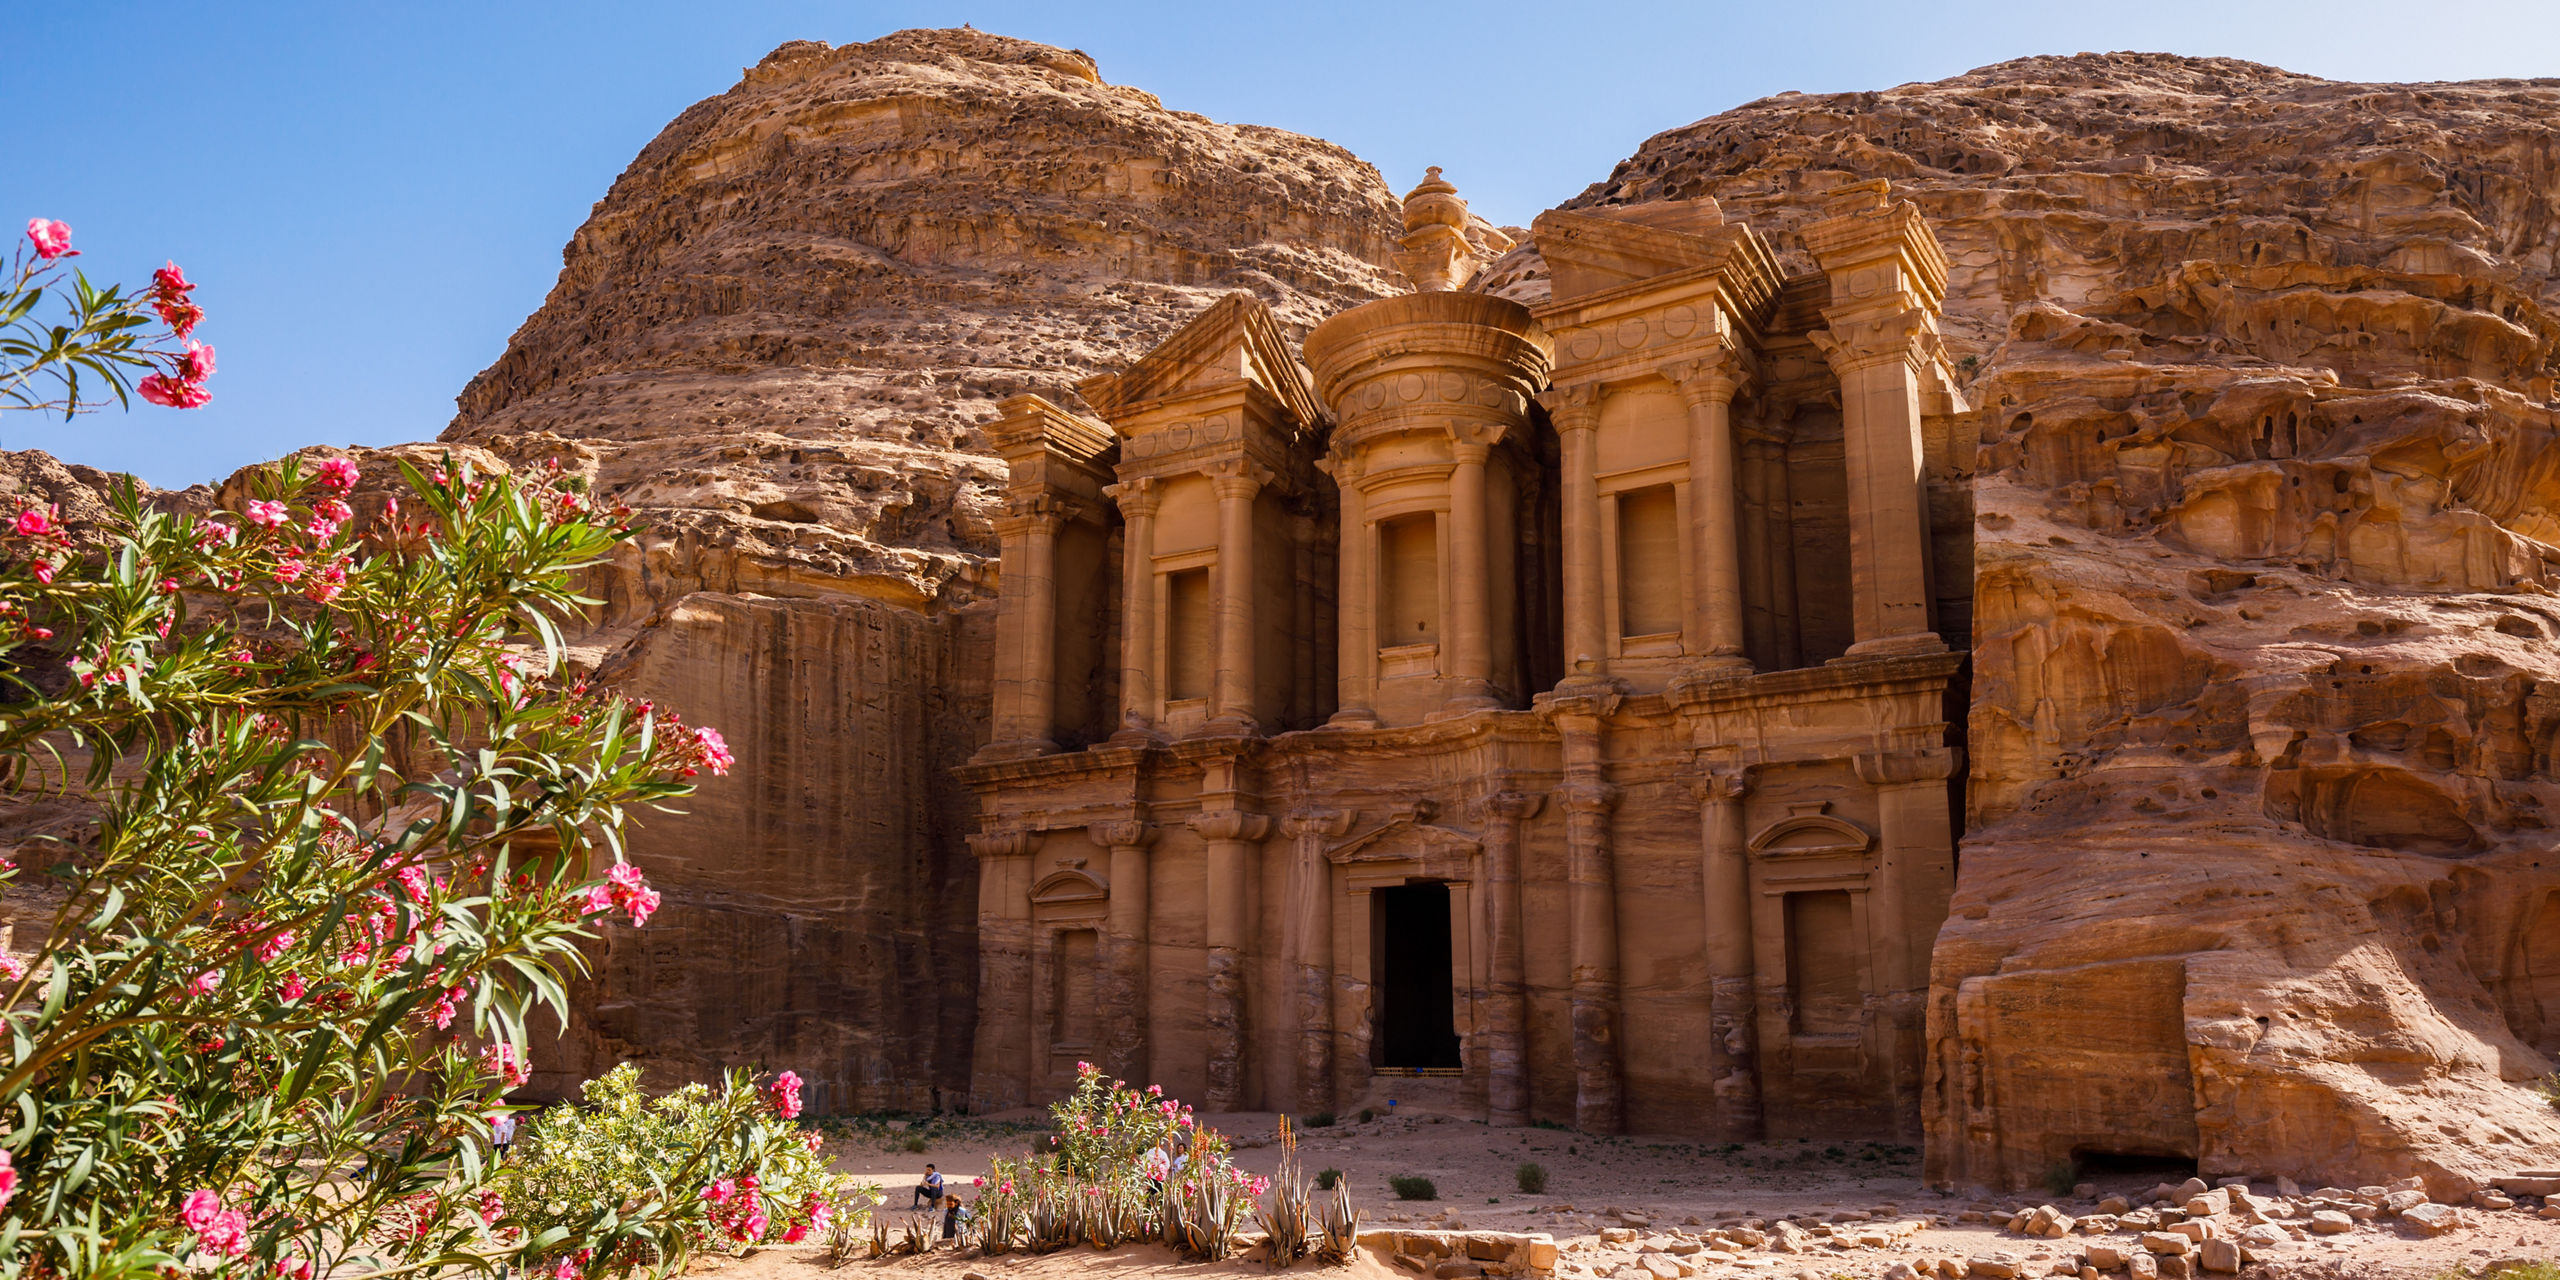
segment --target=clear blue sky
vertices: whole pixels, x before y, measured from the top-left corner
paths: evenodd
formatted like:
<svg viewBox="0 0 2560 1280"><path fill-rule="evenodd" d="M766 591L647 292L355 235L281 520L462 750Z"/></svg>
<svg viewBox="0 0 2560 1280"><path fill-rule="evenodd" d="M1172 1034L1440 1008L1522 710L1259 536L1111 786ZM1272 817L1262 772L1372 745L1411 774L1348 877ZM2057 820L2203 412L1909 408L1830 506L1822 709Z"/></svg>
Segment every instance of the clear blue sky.
<svg viewBox="0 0 2560 1280"><path fill-rule="evenodd" d="M93 274L137 283L168 257L197 278L221 364L208 409L101 414L69 425L7 414L0 441L181 486L308 443L385 443L433 437L451 418L453 394L493 358L554 282L561 247L630 157L688 104L728 89L742 69L787 38L859 41L905 27L961 24L1087 50L1109 80L1150 89L1173 107L1324 136L1378 165L1399 190L1437 163L1486 216L1519 224L1599 178L1650 134L1773 92L1883 88L2035 53L2139 49L2236 56L2345 80L2433 80L2560 74L2560 13L2549 0L2266 3L2261 0L1986 3L1767 0L1637 4L1592 0L1454 3L1087 4L1007 0L414 3L10 2L0 8L0 92L12 153L0 166L0 228L13 238L30 215L67 220Z"/></svg>

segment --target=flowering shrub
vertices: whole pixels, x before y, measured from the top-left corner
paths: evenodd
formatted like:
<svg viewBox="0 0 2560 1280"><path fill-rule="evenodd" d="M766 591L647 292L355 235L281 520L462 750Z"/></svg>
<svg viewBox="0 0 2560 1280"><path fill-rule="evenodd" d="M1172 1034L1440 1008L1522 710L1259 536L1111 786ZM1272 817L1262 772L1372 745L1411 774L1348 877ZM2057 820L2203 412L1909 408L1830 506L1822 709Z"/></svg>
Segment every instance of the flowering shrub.
<svg viewBox="0 0 2560 1280"><path fill-rule="evenodd" d="M6 282L0 284L0 407L57 411L67 418L105 405L98 383L122 405L133 390L152 403L175 408L199 408L212 397L204 385L215 369L214 348L196 342L192 336L204 313L190 298L195 286L173 262L155 273L153 287L140 296L127 296L117 287L97 288L65 261L80 254L71 247L71 228L55 219L30 218L25 241L10 254ZM58 323L34 314L50 293L62 296L68 314ZM164 328L158 337L146 337L149 311ZM83 392L84 373L92 390Z"/></svg>
<svg viewBox="0 0 2560 1280"><path fill-rule="evenodd" d="M505 1089L525 1082L524 1023L538 1003L565 1015L561 975L596 929L645 920L657 897L619 855L630 806L669 802L730 761L717 736L562 674L558 621L585 604L569 584L631 532L568 486L403 466L404 487L358 525L356 464L341 458L267 472L238 516L151 511L124 485L103 528L73 533L46 507L0 512L0 767L18 796L88 816L56 833L38 863L0 863L0 893L19 895L34 954L0 961L0 1275L154 1277L180 1269L260 1280L348 1277L548 1259L616 1271L681 1248L698 1187L669 1181L686 1209L650 1204L611 1220L585 1214L496 1237L486 1117ZM1 408L62 347L0 346ZM173 268L151 296L174 331L197 320ZM751 1093L758 1110L722 1113L746 1135L771 1124L773 1101ZM69 255L65 232L43 227L30 237L42 262ZM65 357L113 367L130 346Z"/></svg>
<svg viewBox="0 0 2560 1280"><path fill-rule="evenodd" d="M655 1238L628 1242L626 1264L660 1265L693 1249L727 1250L763 1242L799 1243L857 1229L883 1198L875 1185L858 1185L830 1171L816 1133L786 1123L796 1111L797 1078L788 1072L763 1091L735 1072L718 1092L698 1083L654 1099L641 1091L637 1067L627 1063L583 1087L586 1106L556 1105L532 1120L517 1153L490 1184L508 1210L498 1226L539 1237L560 1230L568 1241L608 1236L611 1224L658 1210ZM669 1188L699 1187L690 1198L672 1195Z"/></svg>

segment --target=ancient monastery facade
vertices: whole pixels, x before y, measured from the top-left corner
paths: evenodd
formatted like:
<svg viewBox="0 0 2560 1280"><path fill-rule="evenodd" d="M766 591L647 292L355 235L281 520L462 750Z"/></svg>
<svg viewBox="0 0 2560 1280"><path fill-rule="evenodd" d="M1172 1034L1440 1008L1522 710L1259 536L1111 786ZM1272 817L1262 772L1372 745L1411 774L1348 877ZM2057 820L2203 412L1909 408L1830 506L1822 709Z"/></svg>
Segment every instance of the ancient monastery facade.
<svg viewBox="0 0 2560 1280"><path fill-rule="evenodd" d="M1128 370L1081 384L1092 418L1029 394L1008 400L993 434L1009 465L992 741L962 773L981 798L981 991L971 1099L982 1110L1054 1097L1083 1058L1220 1110L1343 1111L1394 1097L1489 1120L1746 1139L1811 1135L1918 1138L1924 1090L1959 1088L1964 1064L1924 1061L1931 949L1953 886L1972 523L1958 472L1973 428L1936 334L1948 264L1920 213L1877 181L1833 192L1801 234L1812 268L1791 275L1761 236L1703 200L1542 215L1534 228L1554 289L1537 309L1464 288L1476 267L1464 204L1436 174L1407 197L1400 264L1420 289L1334 315L1294 348L1259 302L1233 294Z"/></svg>

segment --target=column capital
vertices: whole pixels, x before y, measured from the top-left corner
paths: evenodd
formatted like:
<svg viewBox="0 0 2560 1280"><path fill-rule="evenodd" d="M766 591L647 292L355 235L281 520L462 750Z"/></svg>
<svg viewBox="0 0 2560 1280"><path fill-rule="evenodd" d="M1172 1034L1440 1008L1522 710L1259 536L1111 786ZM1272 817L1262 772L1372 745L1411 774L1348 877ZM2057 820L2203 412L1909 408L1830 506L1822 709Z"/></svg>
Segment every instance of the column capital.
<svg viewBox="0 0 2560 1280"><path fill-rule="evenodd" d="M1094 842L1111 849L1130 848L1142 848L1156 842L1160 833L1156 826L1141 819L1131 819L1089 824L1088 833Z"/></svg>
<svg viewBox="0 0 2560 1280"><path fill-rule="evenodd" d="M1271 822L1267 816L1239 810L1219 810L1197 814L1187 820L1187 825L1204 839L1215 841L1258 842L1268 834Z"/></svg>
<svg viewBox="0 0 2560 1280"><path fill-rule="evenodd" d="M1671 362L1661 367L1660 373L1677 387L1686 405L1694 409L1703 404L1729 404L1737 397L1756 387L1758 380L1757 369L1748 355L1737 348L1720 346L1700 356Z"/></svg>
<svg viewBox="0 0 2560 1280"><path fill-rule="evenodd" d="M1722 768L1706 768L1689 782L1692 793L1703 804L1727 803L1740 800L1750 792L1750 766L1730 765Z"/></svg>
<svg viewBox="0 0 2560 1280"><path fill-rule="evenodd" d="M1268 469L1248 459L1233 458L1207 465L1204 471L1211 479L1215 496L1222 501L1232 498L1251 498L1276 478Z"/></svg>
<svg viewBox="0 0 2560 1280"><path fill-rule="evenodd" d="M1809 331L1808 338L1822 351L1837 374L1844 377L1855 371L1900 361L1919 367L1935 334L1933 318L1925 308L1911 307L1887 311L1840 309L1824 313L1829 329Z"/></svg>
<svg viewBox="0 0 2560 1280"><path fill-rule="evenodd" d="M1900 751L1887 751L1856 755L1854 763L1861 780L1874 787L1900 787L1944 782L1958 765L1960 753L1952 748L1934 747Z"/></svg>
<svg viewBox="0 0 2560 1280"><path fill-rule="evenodd" d="M1558 431L1588 430L1597 428L1603 391L1601 384L1594 382L1554 386L1535 397L1546 407Z"/></svg>
<svg viewBox="0 0 2560 1280"><path fill-rule="evenodd" d="M1310 806L1294 809L1282 817L1282 828L1285 834L1298 839L1314 837L1337 838L1347 833L1357 816L1354 810Z"/></svg>
<svg viewBox="0 0 2560 1280"><path fill-rule="evenodd" d="M973 854L982 860L987 858L1028 856L1039 844L1039 834L1017 826L992 829L968 836L966 840Z"/></svg>
<svg viewBox="0 0 2560 1280"><path fill-rule="evenodd" d="M1124 516L1131 518L1140 518L1154 515L1161 500L1161 482L1154 476L1137 476L1127 478L1103 488L1102 492L1117 502Z"/></svg>
<svg viewBox="0 0 2560 1280"><path fill-rule="evenodd" d="M1535 816L1543 809L1547 796L1543 793L1500 790L1486 795L1482 802L1488 815L1506 822L1518 822Z"/></svg>
<svg viewBox="0 0 2560 1280"><path fill-rule="evenodd" d="M1597 779L1581 779L1567 782L1556 791L1567 812L1574 815L1605 815L1616 807L1621 795L1620 789L1614 785Z"/></svg>
<svg viewBox="0 0 2560 1280"><path fill-rule="evenodd" d="M1365 464L1357 453L1342 450L1337 441L1336 448L1314 462L1316 468L1334 479L1338 487L1347 488L1354 486L1362 479L1365 472Z"/></svg>
<svg viewBox="0 0 2560 1280"><path fill-rule="evenodd" d="M1015 492L1007 495L1004 501L1004 515L998 521L1000 535L1007 532L1028 532L1035 528L1053 534L1062 523L1086 515L1085 507L1053 493L1039 492ZM1003 528L1008 524L1014 527L1010 530Z"/></svg>

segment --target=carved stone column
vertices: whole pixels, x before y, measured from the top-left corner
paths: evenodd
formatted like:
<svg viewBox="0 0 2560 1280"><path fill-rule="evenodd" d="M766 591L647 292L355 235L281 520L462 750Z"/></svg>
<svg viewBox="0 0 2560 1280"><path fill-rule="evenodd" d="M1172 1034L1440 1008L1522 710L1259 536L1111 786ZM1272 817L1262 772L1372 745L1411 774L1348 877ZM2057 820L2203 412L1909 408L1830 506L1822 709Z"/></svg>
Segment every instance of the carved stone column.
<svg viewBox="0 0 2560 1280"><path fill-rule="evenodd" d="M1205 1015L1208 1083L1205 1110L1235 1111L1242 1105L1247 1027L1246 955L1250 929L1248 911L1253 852L1270 828L1268 817L1239 810L1220 810L1195 815L1189 825L1207 841L1205 939L1207 946L1207 997Z"/></svg>
<svg viewBox="0 0 2560 1280"><path fill-rule="evenodd" d="M1851 183L1824 198L1828 217L1803 228L1803 241L1829 278L1831 303L1822 313L1830 328L1807 335L1823 350L1840 382L1853 560L1855 656L1944 651L1943 642L1931 631L1921 394L1925 375L1942 365L1942 348L1934 319L1946 287L1947 260L1914 203L1892 201L1888 182Z"/></svg>
<svg viewBox="0 0 2560 1280"><path fill-rule="evenodd" d="M1124 517L1123 550L1123 630L1121 727L1110 740L1117 745L1145 745L1159 740L1153 725L1157 701L1154 661L1156 634L1153 558L1153 521L1161 496L1157 480L1141 476L1107 487L1105 493L1117 500Z"/></svg>
<svg viewBox="0 0 2560 1280"><path fill-rule="evenodd" d="M1564 687L1583 687L1605 681L1606 657L1602 532L1597 487L1597 431L1600 413L1600 388L1588 384L1554 388L1539 395L1558 431L1561 457L1561 524L1564 589Z"/></svg>
<svg viewBox="0 0 2560 1280"><path fill-rule="evenodd" d="M1954 855L1946 783L1956 763L1956 752L1940 747L1859 755L1855 762L1861 778L1876 790L1879 816L1879 846L1872 911L1883 919L1877 969L1883 1036L1888 1058L1897 1132L1906 1142L1919 1136L1927 999L1934 942L1946 915L1954 878Z"/></svg>
<svg viewBox="0 0 2560 1280"><path fill-rule="evenodd" d="M1093 824L1088 830L1093 840L1109 850L1109 895L1099 987L1104 1067L1110 1074L1137 1084L1151 1077L1147 1035L1150 1000L1149 961L1149 847L1157 838L1157 828L1141 820Z"/></svg>
<svg viewBox="0 0 2560 1280"><path fill-rule="evenodd" d="M1326 844L1346 834L1355 815L1345 810L1311 807L1292 811L1283 820L1283 831L1292 840L1288 907L1283 919L1283 958L1290 968L1296 1037L1297 1107L1302 1114L1330 1112L1334 1106L1333 891Z"/></svg>
<svg viewBox="0 0 2560 1280"><path fill-rule="evenodd" d="M1927 312L1914 308L1881 316L1833 319L1831 330L1814 334L1841 381L1853 562L1853 656L1941 651L1945 647L1929 626L1926 557L1927 526L1923 482L1918 339L1926 329Z"/></svg>
<svg viewBox="0 0 2560 1280"><path fill-rule="evenodd" d="M1734 443L1729 407L1750 377L1741 355L1730 349L1720 349L1711 357L1679 362L1663 370L1681 391L1690 417L1690 544L1697 569L1696 616L1689 621L1696 669L1708 671L1749 671L1752 665L1746 654Z"/></svg>
<svg viewBox="0 0 2560 1280"><path fill-rule="evenodd" d="M1338 726L1361 728L1378 726L1379 720L1372 706L1376 673L1375 592L1370 579L1375 556L1373 527L1367 521L1361 469L1357 459L1336 455L1318 464L1334 478L1339 490L1338 594L1336 602L1338 636L1337 709L1327 723Z"/></svg>
<svg viewBox="0 0 2560 1280"><path fill-rule="evenodd" d="M1056 618L1055 539L1067 512L1064 504L1049 496L1017 497L1009 502L1007 515L996 522L1001 544L1000 572L1009 586L1002 595L997 624L997 673L994 681L990 750L1000 755L1025 756L1055 752L1058 748L1050 737L1055 704L1055 634Z"/></svg>
<svg viewBox="0 0 2560 1280"><path fill-rule="evenodd" d="M1488 1047L1487 1120L1494 1125L1518 1126L1529 1123L1527 1047L1527 991L1521 906L1521 824L1541 811L1545 796L1500 789L1486 798L1485 850L1491 961L1491 988L1485 1039Z"/></svg>
<svg viewBox="0 0 2560 1280"><path fill-rule="evenodd" d="M1577 1090L1576 1127L1585 1131L1604 1134L1620 1132L1623 1122L1619 1037L1620 995L1611 817L1618 799L1618 788L1594 779L1568 782L1561 793L1567 820L1569 901L1571 916L1571 1021Z"/></svg>
<svg viewBox="0 0 2560 1280"><path fill-rule="evenodd" d="M1501 429L1478 424L1452 425L1452 451L1456 462L1450 479L1450 578L1447 591L1451 612L1447 675L1453 679L1454 695L1447 704L1454 712L1498 707L1491 682L1491 593L1487 520L1486 465L1492 446L1501 439Z"/></svg>
<svg viewBox="0 0 2560 1280"><path fill-rule="evenodd" d="M979 1027L973 1054L971 1094L974 1107L982 1111L1022 1106L1043 1065L1033 1059L1029 857L1039 841L1037 835L1018 828L999 828L968 837L969 848L979 862Z"/></svg>
<svg viewBox="0 0 2560 1280"><path fill-rule="evenodd" d="M1254 498L1270 476L1251 462L1238 461L1217 465L1211 478L1218 505L1219 530L1216 663L1211 724L1222 732L1249 733L1255 731L1254 701L1257 669L1254 640L1255 563L1253 553Z"/></svg>
<svg viewBox="0 0 2560 1280"><path fill-rule="evenodd" d="M1762 1136L1763 1119L1756 1038L1757 1017L1749 860L1742 801L1747 792L1747 772L1737 768L1705 773L1693 785L1701 804L1702 844L1705 851L1704 916L1710 991L1710 1030L1708 1072L1714 1094L1714 1132L1720 1141L1755 1142Z"/></svg>

